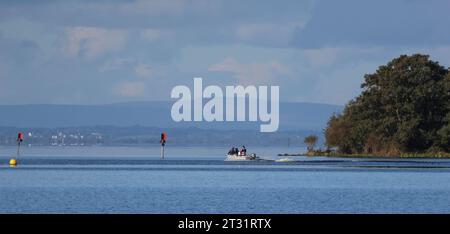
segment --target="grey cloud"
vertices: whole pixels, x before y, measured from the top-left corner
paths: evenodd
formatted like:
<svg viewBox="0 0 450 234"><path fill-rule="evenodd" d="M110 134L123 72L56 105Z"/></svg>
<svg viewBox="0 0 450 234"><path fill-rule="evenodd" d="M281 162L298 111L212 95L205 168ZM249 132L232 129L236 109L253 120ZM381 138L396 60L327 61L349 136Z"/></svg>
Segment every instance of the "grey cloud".
<svg viewBox="0 0 450 234"><path fill-rule="evenodd" d="M134 1L48 1L38 4L4 4L0 10L3 20L14 18L21 18L44 24L50 27L95 27L113 29L125 29L129 30L150 28L176 31L179 43L190 44L208 43L212 44L233 43L257 43L265 40L266 36L273 37L279 33L280 29L270 30L251 40L241 40L236 34L237 29L242 26L255 25L271 25L282 28L288 25L303 23L308 19L313 0L298 1L294 0L285 1L281 4L275 1L267 0L249 0L245 1L227 0L208 1L204 0L189 1L177 0L156 0L150 1L136 0ZM265 45L280 46L278 41L272 39L265 43Z"/></svg>
<svg viewBox="0 0 450 234"><path fill-rule="evenodd" d="M389 0L371 1L352 0L334 1L330 1L323 0L317 2L313 11L311 19L309 20L304 29L297 31L296 39L293 45L304 48L318 48L326 46L353 46L357 45L362 46L404 46L450 44L450 18L448 13L450 8L450 2L445 0L425 1L413 1L409 0L393 1Z"/></svg>
<svg viewBox="0 0 450 234"><path fill-rule="evenodd" d="M321 1L314 4L312 0L304 1L293 0L277 1L246 0L184 1L171 0L141 1L86 1L76 0L56 1L0 1L0 103L106 103L133 100L168 99L172 86L183 84L190 85L194 76L205 77L205 84L228 85L235 80L233 76L256 76L264 78L269 73L271 83L280 83L282 100L316 101L342 104L359 90L358 86L364 74L372 72L372 68L384 63L401 53L423 51L438 55L437 59L447 66L450 59L448 52L450 47L448 30L449 20L447 13L450 2L438 1ZM222 72L207 70L213 65L225 61L229 57L235 59L234 68L227 71L222 66ZM74 36L72 56L67 56L69 32ZM336 84L343 93L329 93L329 89ZM282 72L281 66L290 72Z"/></svg>

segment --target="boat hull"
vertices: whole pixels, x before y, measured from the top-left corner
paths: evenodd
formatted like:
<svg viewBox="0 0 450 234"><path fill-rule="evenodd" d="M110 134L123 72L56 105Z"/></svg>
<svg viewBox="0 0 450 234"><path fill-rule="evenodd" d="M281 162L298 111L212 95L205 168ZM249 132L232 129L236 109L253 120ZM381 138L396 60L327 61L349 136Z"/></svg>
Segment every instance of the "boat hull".
<svg viewBox="0 0 450 234"><path fill-rule="evenodd" d="M225 161L251 161L259 159L256 155L253 154L253 155L240 156L236 155L226 155L226 157Z"/></svg>

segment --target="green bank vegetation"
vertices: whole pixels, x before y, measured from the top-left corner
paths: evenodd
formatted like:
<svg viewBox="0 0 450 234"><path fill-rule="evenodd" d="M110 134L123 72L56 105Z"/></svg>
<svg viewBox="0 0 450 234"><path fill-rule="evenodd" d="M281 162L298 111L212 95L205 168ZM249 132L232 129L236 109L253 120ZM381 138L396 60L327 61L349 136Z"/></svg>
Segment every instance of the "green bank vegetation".
<svg viewBox="0 0 450 234"><path fill-rule="evenodd" d="M329 120L325 132L325 144L329 150L324 151L309 149L308 155L314 155L362 157L383 156L408 157L450 157L450 73L448 69L429 59L428 55L415 54L410 56L404 55L394 59L387 64L379 67L375 73L364 75L364 82L361 86L363 90L361 94L346 105L342 113L333 115Z"/></svg>

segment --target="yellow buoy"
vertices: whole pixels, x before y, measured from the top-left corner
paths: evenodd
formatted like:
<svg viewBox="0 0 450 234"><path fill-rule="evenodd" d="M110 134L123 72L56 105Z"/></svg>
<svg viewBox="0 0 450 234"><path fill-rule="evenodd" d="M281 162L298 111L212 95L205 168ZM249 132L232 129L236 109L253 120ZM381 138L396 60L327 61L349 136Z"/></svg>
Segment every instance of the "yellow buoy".
<svg viewBox="0 0 450 234"><path fill-rule="evenodd" d="M9 165L12 166L16 166L17 164L17 160L13 158L11 160L10 158Z"/></svg>

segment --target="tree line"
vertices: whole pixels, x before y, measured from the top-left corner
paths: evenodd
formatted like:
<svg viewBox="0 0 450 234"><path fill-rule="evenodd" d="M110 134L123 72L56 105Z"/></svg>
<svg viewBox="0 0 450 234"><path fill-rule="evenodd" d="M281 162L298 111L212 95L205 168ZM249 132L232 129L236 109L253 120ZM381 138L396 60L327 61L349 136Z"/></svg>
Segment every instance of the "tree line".
<svg viewBox="0 0 450 234"><path fill-rule="evenodd" d="M430 60L429 55L415 54L410 56L404 55L394 59L385 65L379 66L375 73L365 75L361 88L363 89L362 93L347 104L342 113L331 116L324 131L325 135L326 145L329 149L335 149L338 153L353 154L368 154L389 156L394 155L398 156L403 153L432 152L450 152L450 74L449 69L442 66L437 62Z"/></svg>

